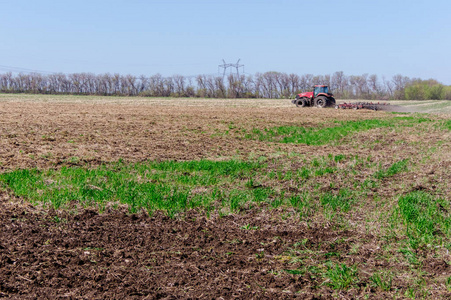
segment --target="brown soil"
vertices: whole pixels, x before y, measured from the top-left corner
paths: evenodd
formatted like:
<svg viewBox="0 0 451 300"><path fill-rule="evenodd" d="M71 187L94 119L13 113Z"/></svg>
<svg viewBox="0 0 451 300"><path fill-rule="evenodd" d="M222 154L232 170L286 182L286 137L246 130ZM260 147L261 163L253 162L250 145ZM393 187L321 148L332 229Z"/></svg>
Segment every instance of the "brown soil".
<svg viewBox="0 0 451 300"><path fill-rule="evenodd" d="M187 213L184 219L171 219L161 214L150 217L144 214L128 215L117 209L103 214L84 209L77 214L38 211L32 206L8 205L3 194L0 212L1 237L0 252L0 296L22 299L44 298L57 299L140 298L153 299L237 297L244 298L292 298L298 290L307 288L304 296L319 294L311 288L315 281L282 273L278 276L270 271L284 269L283 259L276 259L296 242L308 238L314 247L337 239L340 235L333 232L307 228L292 220L282 222L269 215L265 216L253 214L206 218L193 211ZM259 230L246 230L241 228L250 223ZM325 295L332 293L325 289Z"/></svg>
<svg viewBox="0 0 451 300"><path fill-rule="evenodd" d="M420 266L414 271L398 251L387 246L388 242L376 239L378 228L364 227L362 210L373 211L380 210L373 201L350 216L349 222L355 224L344 230L322 220L311 223L300 222L299 215L288 209L282 211L260 207L235 215L206 217L204 212L189 211L181 218L171 219L160 213L150 216L143 214L128 215L126 209L110 209L100 214L92 210L74 207L64 211L54 211L33 206L0 190L0 297L16 299L177 299L246 298L357 299L368 295L370 299L402 298L416 279L420 278L429 291L428 298L449 299L451 294L443 284L451 271L447 249L418 249ZM175 159L180 160L205 158L218 159L282 152L312 153L320 155L344 153L368 157L384 166L406 157L424 167L416 172L401 174L382 184L378 194L388 200L407 189L437 189L446 196L450 191L450 144L440 141L449 141L450 135L432 128L427 135L419 135L415 128L405 128L402 132L375 130L346 137L344 144L337 146L282 145L242 139L240 131L284 125L317 126L328 120L353 120L386 117L384 112L323 109L297 109L291 105L268 107L219 105L185 105L186 102L139 104L20 102L0 102L0 171L21 168L57 168L64 165L95 165L120 159L132 161ZM358 282L348 289L336 290L331 288L325 274L329 262L359 267ZM396 276L389 292L373 286L370 276L381 270L392 270ZM427 156L428 148L441 144L426 166L419 163ZM342 178L331 178L319 183L321 189L330 188L331 180L338 183ZM301 274L291 274L289 270L302 270ZM290 188L293 183L287 182L281 188ZM362 171L362 182L367 177Z"/></svg>
<svg viewBox="0 0 451 300"><path fill-rule="evenodd" d="M381 250L372 244L373 235L357 236L355 232L326 229L322 227L307 226L292 218L281 220L279 211L252 211L244 215L214 216L207 218L194 211L189 211L183 219L171 219L160 213L150 216L143 214L128 215L120 210L111 210L101 214L91 210L79 210L77 214L69 212L43 211L15 199L13 204L6 194L2 192L0 206L0 225L2 229L0 243L0 297L15 299L193 299L231 298L286 299L296 298L311 299L353 298L367 294L373 299L383 299L391 295L371 287L370 274L382 266L387 267L385 260L380 260ZM327 280L317 273L293 274L282 270L295 270L307 266L324 266L325 261L338 261L361 266L360 281L352 288L338 292L326 286ZM433 279L450 273L451 267L443 260L430 258L425 269ZM328 257L326 253L350 252L352 244L358 240L363 243L358 252L340 258ZM404 290L408 287L408 280L401 278L394 278L395 289ZM433 296L445 299L451 295L440 292ZM294 251L295 243L304 241L303 248ZM397 268L409 268L393 264Z"/></svg>
<svg viewBox="0 0 451 300"><path fill-rule="evenodd" d="M0 102L0 170L35 167L44 168L76 164L94 164L122 159L129 161L140 161L148 159L173 159L182 160L225 157L271 152L274 146L267 143L234 138L234 134L243 129L250 130L255 127L262 128L279 125L313 126L328 120L353 120L380 117L384 115L369 111L344 111L337 114L335 110L327 109L296 109L292 107L262 107L200 106L185 106L181 103L176 103L172 106L162 105L140 105L52 103ZM302 152L307 151L307 147L296 145L281 145L281 150Z"/></svg>

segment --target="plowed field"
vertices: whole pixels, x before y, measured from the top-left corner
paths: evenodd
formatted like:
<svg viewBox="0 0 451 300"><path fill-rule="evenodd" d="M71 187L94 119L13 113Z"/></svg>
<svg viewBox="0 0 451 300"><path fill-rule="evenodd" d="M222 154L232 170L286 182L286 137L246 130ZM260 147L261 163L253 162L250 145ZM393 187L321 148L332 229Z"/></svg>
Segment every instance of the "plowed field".
<svg viewBox="0 0 451 300"><path fill-rule="evenodd" d="M451 124L449 115L403 114L384 112L306 108L298 109L286 100L252 100L164 99L34 96L2 96L0 112L0 297L15 299L248 299L357 299L416 298L451 299L451 183ZM161 188L169 186L170 194L161 196L166 206L174 198L175 191L187 194L184 204L175 208L146 202L147 191L155 186ZM227 169L218 173L198 161L259 163L246 171ZM109 174L121 174L129 165L132 171L115 186L111 175L99 179L97 173L88 173L80 184L81 170L109 169ZM126 199L115 192L117 185L137 192ZM68 198L58 203L59 192L69 190ZM170 169L163 162L172 162ZM84 189L76 190L79 183Z"/></svg>

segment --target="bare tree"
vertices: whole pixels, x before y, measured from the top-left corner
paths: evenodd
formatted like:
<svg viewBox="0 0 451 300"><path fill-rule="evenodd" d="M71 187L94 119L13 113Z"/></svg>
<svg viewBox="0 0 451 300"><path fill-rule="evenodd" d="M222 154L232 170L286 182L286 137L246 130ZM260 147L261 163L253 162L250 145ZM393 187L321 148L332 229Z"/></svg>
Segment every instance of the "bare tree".
<svg viewBox="0 0 451 300"><path fill-rule="evenodd" d="M171 78L173 78L175 93L176 96L181 97L185 96L185 78L181 75L175 75Z"/></svg>
<svg viewBox="0 0 451 300"><path fill-rule="evenodd" d="M398 75L394 75L392 79L392 82L394 86L394 92L393 97L398 100L404 99L405 93L404 91L406 86L410 81L411 80L407 77L397 74Z"/></svg>
<svg viewBox="0 0 451 300"><path fill-rule="evenodd" d="M345 92L348 86L348 80L347 76L342 72L344 71L338 71L340 72L336 72L332 75L331 82L331 88L338 97L345 97L347 96Z"/></svg>
<svg viewBox="0 0 451 300"><path fill-rule="evenodd" d="M71 94L81 94L143 96L163 97L174 96L178 97L237 98L249 97L268 98L283 98L292 97L299 92L310 91L314 84L321 84L328 85L337 97L371 99L404 99L408 97L421 97L437 99L449 97L450 89L435 80L429 80L413 79L397 74L389 80L382 76L382 83L376 74L353 75L349 76L340 71L329 75L318 75L306 74L302 75L273 72L258 73L253 76L239 76L232 74L225 79L221 76L199 75L193 78L176 75L169 77L163 77L160 73L150 77L142 76L112 74L75 73L66 75L61 73L46 75L35 73L23 73L15 74L8 72L0 75L0 91L5 92L46 93L58 94L62 93ZM422 96L414 88L421 88L422 84L427 86L423 92L428 94Z"/></svg>

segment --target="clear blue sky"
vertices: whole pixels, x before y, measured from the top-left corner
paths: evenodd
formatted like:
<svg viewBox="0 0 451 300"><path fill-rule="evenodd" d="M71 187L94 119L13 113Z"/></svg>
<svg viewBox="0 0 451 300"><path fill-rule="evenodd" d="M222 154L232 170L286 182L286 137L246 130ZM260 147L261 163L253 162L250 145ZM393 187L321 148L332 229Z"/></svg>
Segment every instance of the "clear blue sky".
<svg viewBox="0 0 451 300"><path fill-rule="evenodd" d="M79 0L75 1L53 0L0 0L0 72L19 69L69 73L79 72L135 74L192 75L217 73L222 60L233 64L240 57L246 73L273 71L301 74L331 74L336 71L344 71L347 75L374 74L389 77L399 73L408 77L433 78L451 85L451 0L445 0L326 0L322 1L300 0L178 0Z"/></svg>

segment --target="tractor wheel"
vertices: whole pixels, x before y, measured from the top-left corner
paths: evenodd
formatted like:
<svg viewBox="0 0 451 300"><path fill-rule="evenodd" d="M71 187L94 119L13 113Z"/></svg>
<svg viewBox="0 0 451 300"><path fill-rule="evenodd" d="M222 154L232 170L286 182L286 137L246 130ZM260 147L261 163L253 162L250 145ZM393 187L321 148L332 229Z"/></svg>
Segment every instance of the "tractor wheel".
<svg viewBox="0 0 451 300"><path fill-rule="evenodd" d="M315 106L319 108L323 108L327 106L327 98L323 96L321 96L316 98L315 97L314 104Z"/></svg>
<svg viewBox="0 0 451 300"><path fill-rule="evenodd" d="M302 99L297 100L296 105L298 107L304 107L306 106L306 102L305 99L301 98Z"/></svg>
<svg viewBox="0 0 451 300"><path fill-rule="evenodd" d="M329 98L328 99L328 106L334 107L336 105L336 101L335 98L331 97Z"/></svg>

